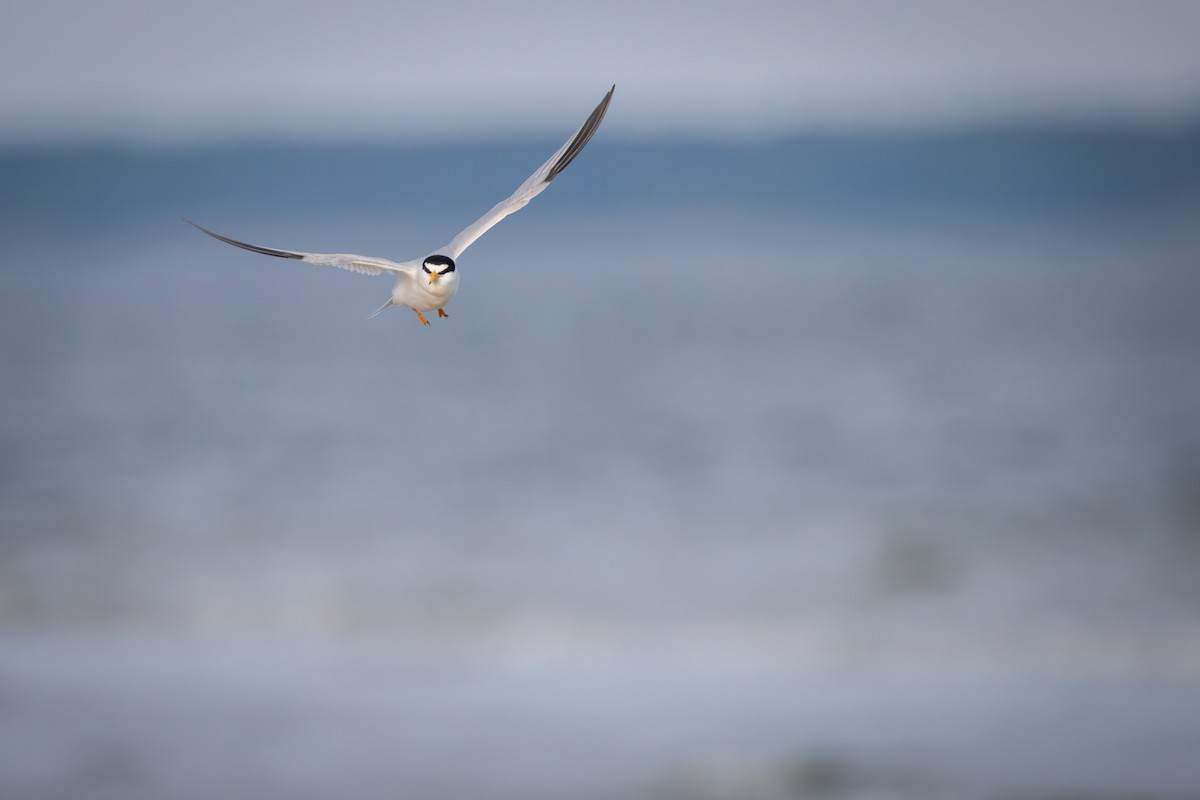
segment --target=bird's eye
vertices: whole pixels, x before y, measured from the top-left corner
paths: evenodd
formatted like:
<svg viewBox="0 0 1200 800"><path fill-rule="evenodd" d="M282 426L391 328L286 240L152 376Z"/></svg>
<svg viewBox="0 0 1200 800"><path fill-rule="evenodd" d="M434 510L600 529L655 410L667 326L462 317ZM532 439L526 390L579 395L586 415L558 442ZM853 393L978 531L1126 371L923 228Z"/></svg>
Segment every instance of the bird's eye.
<svg viewBox="0 0 1200 800"><path fill-rule="evenodd" d="M423 264L424 271L429 274L436 274L444 277L447 273L455 271L455 265L452 259L444 255L436 254L426 259ZM431 266L439 269L431 271Z"/></svg>

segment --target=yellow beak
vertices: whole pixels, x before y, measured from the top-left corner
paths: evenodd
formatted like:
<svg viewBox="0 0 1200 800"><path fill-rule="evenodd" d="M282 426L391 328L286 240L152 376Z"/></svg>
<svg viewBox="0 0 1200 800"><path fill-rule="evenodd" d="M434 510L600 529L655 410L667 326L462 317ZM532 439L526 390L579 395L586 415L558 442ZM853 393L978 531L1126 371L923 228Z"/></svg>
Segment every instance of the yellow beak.
<svg viewBox="0 0 1200 800"><path fill-rule="evenodd" d="M434 272L429 272L429 284L435 284L442 277L440 273Z"/></svg>

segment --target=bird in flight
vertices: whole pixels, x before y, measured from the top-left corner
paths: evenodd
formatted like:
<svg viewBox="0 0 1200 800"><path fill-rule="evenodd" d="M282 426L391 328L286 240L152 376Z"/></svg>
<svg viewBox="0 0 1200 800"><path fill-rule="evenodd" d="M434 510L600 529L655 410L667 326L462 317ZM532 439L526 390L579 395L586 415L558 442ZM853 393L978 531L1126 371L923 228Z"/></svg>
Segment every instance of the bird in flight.
<svg viewBox="0 0 1200 800"><path fill-rule="evenodd" d="M516 191L458 234L446 245L421 258L399 263L383 258L348 254L322 254L269 248L232 239L185 220L201 231L223 242L252 252L316 264L328 265L367 275L391 274L397 278L388 301L371 315L373 317L392 305L413 309L423 326L429 324L423 313L436 310L439 317L448 317L444 309L456 293L459 283L456 261L472 243L507 216L522 208L534 197L546 189L550 182L570 164L592 138L604 117L615 89L614 85L571 138L525 181Z"/></svg>

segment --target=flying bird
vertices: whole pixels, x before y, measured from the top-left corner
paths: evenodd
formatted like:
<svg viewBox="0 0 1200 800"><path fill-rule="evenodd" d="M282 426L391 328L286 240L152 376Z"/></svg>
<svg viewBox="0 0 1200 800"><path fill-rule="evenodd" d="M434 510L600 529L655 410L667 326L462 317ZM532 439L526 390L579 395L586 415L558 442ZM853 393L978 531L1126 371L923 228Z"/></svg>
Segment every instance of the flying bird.
<svg viewBox="0 0 1200 800"><path fill-rule="evenodd" d="M232 239L185 220L201 231L223 242L252 252L316 264L328 265L367 275L391 274L396 278L390 297L371 317L392 306L403 306L413 310L423 325L430 324L422 312L437 311L439 317L448 317L444 309L456 293L460 282L455 263L464 251L481 236L507 216L522 208L548 187L551 181L574 160L594 135L605 115L615 89L614 84L578 130L512 194L454 237L448 244L421 258L399 263L383 258L350 254L322 254L269 248Z"/></svg>

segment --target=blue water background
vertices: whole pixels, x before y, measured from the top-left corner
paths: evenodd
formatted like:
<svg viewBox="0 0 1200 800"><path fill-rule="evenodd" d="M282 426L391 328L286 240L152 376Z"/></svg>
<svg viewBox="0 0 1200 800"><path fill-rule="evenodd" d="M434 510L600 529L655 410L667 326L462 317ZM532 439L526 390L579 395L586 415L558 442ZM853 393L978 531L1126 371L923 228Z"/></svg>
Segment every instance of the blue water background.
<svg viewBox="0 0 1200 800"><path fill-rule="evenodd" d="M203 150L28 149L0 155L0 790L6 797L900 797L1193 796L1200 792L1200 197L1200 132L1076 128L814 135L753 143L597 140L545 194L482 238L458 261L463 286L444 319L424 328L403 308L366 318L387 297L388 281L259 256L207 239L180 218L266 246L414 258L440 245L513 189L556 142L391 147L257 143Z"/></svg>

